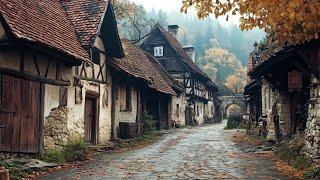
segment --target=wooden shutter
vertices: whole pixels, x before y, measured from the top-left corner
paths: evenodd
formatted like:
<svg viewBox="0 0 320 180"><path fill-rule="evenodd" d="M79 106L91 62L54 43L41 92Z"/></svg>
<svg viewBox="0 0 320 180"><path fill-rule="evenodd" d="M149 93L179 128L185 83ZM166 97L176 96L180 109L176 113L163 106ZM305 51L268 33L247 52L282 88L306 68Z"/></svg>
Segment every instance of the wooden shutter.
<svg viewBox="0 0 320 180"><path fill-rule="evenodd" d="M126 89L125 84L123 81L120 86L120 110L122 111L126 110L126 96L125 92L126 94Z"/></svg>
<svg viewBox="0 0 320 180"><path fill-rule="evenodd" d="M62 106L67 106L68 92L68 91L67 87L60 87L59 94L59 105Z"/></svg>
<svg viewBox="0 0 320 180"><path fill-rule="evenodd" d="M125 91L126 97L126 110L129 111L132 109L131 99L132 99L131 93L131 89L130 86L126 86L126 93Z"/></svg>

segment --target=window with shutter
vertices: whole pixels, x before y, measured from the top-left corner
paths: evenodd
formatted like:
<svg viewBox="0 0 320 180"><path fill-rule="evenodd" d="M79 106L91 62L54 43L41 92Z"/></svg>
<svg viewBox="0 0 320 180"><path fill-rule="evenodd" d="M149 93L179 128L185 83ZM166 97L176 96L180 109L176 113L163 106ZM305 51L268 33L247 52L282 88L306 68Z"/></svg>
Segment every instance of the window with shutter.
<svg viewBox="0 0 320 180"><path fill-rule="evenodd" d="M125 89L126 90L125 84L123 81L120 86L120 94L119 92L120 98L120 109L121 111L125 111L126 109L126 93Z"/></svg>
<svg viewBox="0 0 320 180"><path fill-rule="evenodd" d="M131 94L131 88L128 86L126 86L126 109L127 111L131 111L132 107L130 106L132 106L131 101L131 97L132 99Z"/></svg>
<svg viewBox="0 0 320 180"><path fill-rule="evenodd" d="M176 117L179 117L180 115L180 109L179 104L176 104Z"/></svg>

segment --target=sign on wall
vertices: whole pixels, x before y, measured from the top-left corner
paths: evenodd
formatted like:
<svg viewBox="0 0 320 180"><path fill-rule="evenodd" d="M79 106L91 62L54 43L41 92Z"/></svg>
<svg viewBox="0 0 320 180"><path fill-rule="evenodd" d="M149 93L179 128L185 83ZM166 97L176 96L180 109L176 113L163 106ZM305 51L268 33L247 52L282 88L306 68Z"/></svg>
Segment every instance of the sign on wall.
<svg viewBox="0 0 320 180"><path fill-rule="evenodd" d="M289 72L288 73L288 87L289 91L298 91L302 89L302 73L298 71L294 70L293 70Z"/></svg>

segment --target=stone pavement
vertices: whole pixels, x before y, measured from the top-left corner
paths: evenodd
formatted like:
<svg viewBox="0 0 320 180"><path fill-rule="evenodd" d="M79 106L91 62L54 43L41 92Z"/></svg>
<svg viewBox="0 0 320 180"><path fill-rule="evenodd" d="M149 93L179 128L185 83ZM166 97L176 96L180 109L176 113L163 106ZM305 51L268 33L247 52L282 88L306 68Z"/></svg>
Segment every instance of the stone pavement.
<svg viewBox="0 0 320 180"><path fill-rule="evenodd" d="M176 131L170 134L166 134L163 139L154 144L144 148L123 153L117 153L105 154L97 157L96 160L89 164L85 164L79 167L59 172L41 178L44 179L140 179L229 179L288 179L275 170L273 161L260 157L256 154L243 152L231 139L232 135L237 132L234 130L223 130L226 122L222 122L224 123L192 128L187 128Z"/></svg>

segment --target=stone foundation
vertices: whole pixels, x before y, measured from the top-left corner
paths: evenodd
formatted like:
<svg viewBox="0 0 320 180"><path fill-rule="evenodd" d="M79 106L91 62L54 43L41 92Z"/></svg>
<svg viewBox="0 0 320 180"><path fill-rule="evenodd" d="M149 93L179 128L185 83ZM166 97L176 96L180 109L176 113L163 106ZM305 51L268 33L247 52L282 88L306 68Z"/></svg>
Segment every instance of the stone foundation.
<svg viewBox="0 0 320 180"><path fill-rule="evenodd" d="M68 115L68 109L65 107L60 107L52 109L48 117L46 117L44 124L44 149L47 150L59 148L58 149L67 144L69 139L70 133L68 129Z"/></svg>
<svg viewBox="0 0 320 180"><path fill-rule="evenodd" d="M305 149L307 156L311 158L311 159L319 162L320 160L320 89L319 80L313 77L311 82L310 95L310 101L308 113L308 117L306 126L305 135Z"/></svg>

